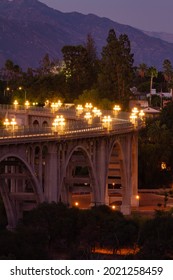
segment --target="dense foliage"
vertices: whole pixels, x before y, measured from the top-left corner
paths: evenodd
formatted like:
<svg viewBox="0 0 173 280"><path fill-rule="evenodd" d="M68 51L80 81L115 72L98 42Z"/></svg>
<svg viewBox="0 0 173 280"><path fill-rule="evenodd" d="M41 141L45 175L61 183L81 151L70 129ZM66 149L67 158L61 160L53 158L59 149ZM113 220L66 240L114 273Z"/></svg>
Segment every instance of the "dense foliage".
<svg viewBox="0 0 173 280"><path fill-rule="evenodd" d="M20 66L15 64L9 58L0 71L0 103L10 103L17 99L21 105L26 98L33 102L37 102L42 105L48 99L53 102L59 98L68 103L78 99L81 100L80 96L87 92L92 96L91 92L97 92L97 102L98 98L103 107L109 108L109 102L119 103L124 110L128 109L129 99L138 97L129 89L136 87L137 92L150 92L152 87L159 91L167 91L172 88L173 74L173 69L170 61L166 58L163 62L163 71L159 72L155 67L149 67L144 63L140 64L138 68L133 66L133 55L131 52L131 46L127 34L122 34L118 37L115 30L111 29L108 33L107 41L99 58L97 55L94 39L89 33L86 40L83 45L67 45L62 48L62 52L63 60L55 59L51 59L48 53L41 59L39 68L35 69L29 68L24 72ZM154 98L150 101L153 105L161 107L160 98Z"/></svg>
<svg viewBox="0 0 173 280"><path fill-rule="evenodd" d="M139 136L139 183L140 187L148 187L152 188L165 187L169 187L172 185L173 165L173 106L173 102L170 102L162 111L158 118L148 120L144 129L140 131Z"/></svg>
<svg viewBox="0 0 173 280"><path fill-rule="evenodd" d="M103 49L101 57L98 58L94 40L89 33L85 44L76 46L70 45L64 46L62 49L63 61L55 60L51 60L47 53L40 62L40 67L37 69L33 69L29 68L25 73L19 66L14 64L11 60L7 60L0 72L0 103L8 103L17 98L21 103L24 102L24 93L30 101L34 101L42 104L48 99L52 101L58 98L62 98L66 102L72 102L76 99L80 98L84 91L89 91L96 90L100 100L105 99L119 102L127 108L130 95L130 86L133 86L133 56L131 52L130 42L127 35L120 35L118 39L114 30L110 30L107 39L107 45ZM23 90L20 90L21 86Z"/></svg>
<svg viewBox="0 0 173 280"><path fill-rule="evenodd" d="M0 259L94 259L98 258L103 259L120 259L173 259L172 234L173 219L172 212L158 212L154 218L148 219L136 216L128 217L123 216L120 212L114 211L110 208L106 206L95 207L87 210L80 210L77 208L68 208L62 204L50 203L52 204L43 203L36 208L25 215L24 219L18 226L15 231L11 232L4 229L0 229ZM125 256L119 254L122 248L131 248L133 253L139 247L139 251L136 255L127 253ZM110 254L100 254L96 253L98 248L107 250Z"/></svg>

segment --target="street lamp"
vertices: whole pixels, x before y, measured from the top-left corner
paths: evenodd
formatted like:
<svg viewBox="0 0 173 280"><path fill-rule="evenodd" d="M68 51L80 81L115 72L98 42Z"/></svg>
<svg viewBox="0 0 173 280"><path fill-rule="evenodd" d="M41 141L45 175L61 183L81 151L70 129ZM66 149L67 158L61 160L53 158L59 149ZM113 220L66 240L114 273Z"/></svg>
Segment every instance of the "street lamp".
<svg viewBox="0 0 173 280"><path fill-rule="evenodd" d="M6 90L9 94L10 88L8 87L6 87L4 91L4 97L6 94Z"/></svg>
<svg viewBox="0 0 173 280"><path fill-rule="evenodd" d="M17 124L15 117L14 119L13 117L10 123L12 126L12 131L14 132L15 125Z"/></svg>
<svg viewBox="0 0 173 280"><path fill-rule="evenodd" d="M136 127L137 123L136 124L137 116L135 113L132 113L129 118L130 118L130 122Z"/></svg>
<svg viewBox="0 0 173 280"><path fill-rule="evenodd" d="M48 107L50 105L50 101L47 99L44 104L45 104L45 107Z"/></svg>
<svg viewBox="0 0 173 280"><path fill-rule="evenodd" d="M86 109L89 110L93 107L92 103L86 103L85 106Z"/></svg>
<svg viewBox="0 0 173 280"><path fill-rule="evenodd" d="M18 105L18 101L16 99L13 103L15 110L16 110Z"/></svg>
<svg viewBox="0 0 173 280"><path fill-rule="evenodd" d="M62 103L59 99L58 102L55 102L51 103L52 112L54 113L57 109L58 110L62 105Z"/></svg>
<svg viewBox="0 0 173 280"><path fill-rule="evenodd" d="M121 109L120 105L115 105L113 109L114 113L117 114L118 114Z"/></svg>
<svg viewBox="0 0 173 280"><path fill-rule="evenodd" d="M134 114L137 114L139 111L135 106L132 110L133 115Z"/></svg>
<svg viewBox="0 0 173 280"><path fill-rule="evenodd" d="M79 207L79 202L75 202L74 205L77 207Z"/></svg>
<svg viewBox="0 0 173 280"><path fill-rule="evenodd" d="M14 118L10 119L12 120L10 122L8 118L6 118L3 124L5 125L6 129L10 126L12 126L12 132L14 133L15 126L17 125L16 119Z"/></svg>
<svg viewBox="0 0 173 280"><path fill-rule="evenodd" d="M141 111L140 109L139 116L142 120L143 118L145 115L145 114L142 109Z"/></svg>
<svg viewBox="0 0 173 280"><path fill-rule="evenodd" d="M55 118L52 124L52 125L55 129L55 132L57 132L57 128L59 124L59 123L57 118Z"/></svg>
<svg viewBox="0 0 173 280"><path fill-rule="evenodd" d="M111 206L112 210L116 210L116 206L114 205Z"/></svg>
<svg viewBox="0 0 173 280"><path fill-rule="evenodd" d="M78 116L82 114L83 112L83 106L79 104L78 104L76 108L76 113Z"/></svg>
<svg viewBox="0 0 173 280"><path fill-rule="evenodd" d="M92 122L92 116L90 112L87 112L84 116L84 117L88 123L89 124L93 123Z"/></svg>
<svg viewBox="0 0 173 280"><path fill-rule="evenodd" d="M30 102L27 100L26 99L24 106L25 104L26 109L28 109L30 105Z"/></svg>
<svg viewBox="0 0 173 280"><path fill-rule="evenodd" d="M111 116L107 115L109 116L104 116L102 120L103 126L104 127L108 129L109 131L110 127L111 122L112 124L112 120Z"/></svg>
<svg viewBox="0 0 173 280"><path fill-rule="evenodd" d="M101 110L96 107L94 107L92 111L94 114L94 116L96 116L100 117L102 115Z"/></svg>
<svg viewBox="0 0 173 280"><path fill-rule="evenodd" d="M24 100L26 103L26 91L27 90L23 89L24 88L20 86L18 89L20 90L24 90Z"/></svg>
<svg viewBox="0 0 173 280"><path fill-rule="evenodd" d="M10 123L8 118L6 118L3 124L6 126L6 130L7 128L10 124Z"/></svg>
<svg viewBox="0 0 173 280"><path fill-rule="evenodd" d="M64 130L65 122L65 118L61 115L60 117L59 115L57 116L56 117L53 122L52 125L54 127L54 131L57 132L57 128L61 129L58 131L62 132Z"/></svg>

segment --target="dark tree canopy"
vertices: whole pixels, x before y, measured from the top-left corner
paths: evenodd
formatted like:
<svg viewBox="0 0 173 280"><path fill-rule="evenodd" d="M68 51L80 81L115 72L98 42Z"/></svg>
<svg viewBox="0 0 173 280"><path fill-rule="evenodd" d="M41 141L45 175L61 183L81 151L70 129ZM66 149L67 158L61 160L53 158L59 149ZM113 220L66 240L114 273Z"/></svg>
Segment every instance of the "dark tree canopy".
<svg viewBox="0 0 173 280"><path fill-rule="evenodd" d="M112 28L109 32L107 40L107 46L103 47L100 68L99 83L103 98L104 97L108 96L110 99L120 103L126 107L129 99L130 90L130 86L132 82L133 74L133 56L131 53L130 42L127 35L120 35L118 39L115 32Z"/></svg>

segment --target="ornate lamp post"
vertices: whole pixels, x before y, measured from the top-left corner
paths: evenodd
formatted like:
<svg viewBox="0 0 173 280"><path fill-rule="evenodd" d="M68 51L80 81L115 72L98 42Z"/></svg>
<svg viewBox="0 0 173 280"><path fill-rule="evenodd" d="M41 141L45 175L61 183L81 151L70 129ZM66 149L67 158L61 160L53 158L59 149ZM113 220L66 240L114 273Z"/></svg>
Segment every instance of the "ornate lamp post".
<svg viewBox="0 0 173 280"><path fill-rule="evenodd" d="M113 109L113 110L116 116L120 111L121 109L120 105L115 105Z"/></svg>
<svg viewBox="0 0 173 280"><path fill-rule="evenodd" d="M53 113L56 111L62 106L62 103L59 99L58 102L52 102L50 107L51 107Z"/></svg>
<svg viewBox="0 0 173 280"><path fill-rule="evenodd" d="M62 115L60 116L56 116L56 117L53 122L52 125L54 129L55 132L59 132L58 131L62 133L64 129L64 127L66 123L65 124L65 119Z"/></svg>
<svg viewBox="0 0 173 280"><path fill-rule="evenodd" d="M92 116L90 112L87 112L84 116L84 117L88 123L89 124L93 123L92 122Z"/></svg>
<svg viewBox="0 0 173 280"><path fill-rule="evenodd" d="M6 118L3 124L5 125L6 129L8 129L11 125L12 129L12 133L14 134L15 127L17 124L16 119L14 118L11 119L11 121L7 118Z"/></svg>
<svg viewBox="0 0 173 280"><path fill-rule="evenodd" d="M85 105L85 109L89 110L93 107L92 103L86 103Z"/></svg>
<svg viewBox="0 0 173 280"><path fill-rule="evenodd" d="M11 87L6 87L4 90L4 96L6 96L6 92L7 92L9 96L10 88Z"/></svg>
<svg viewBox="0 0 173 280"><path fill-rule="evenodd" d="M82 105L79 104L78 106L77 104L76 111L77 116L79 116L83 113L83 109L84 109Z"/></svg>
<svg viewBox="0 0 173 280"><path fill-rule="evenodd" d="M14 133L15 126L17 125L16 119L14 118L13 117L10 123L12 126L12 132Z"/></svg>
<svg viewBox="0 0 173 280"><path fill-rule="evenodd" d="M132 124L133 123L135 125L136 125L137 115L134 113L133 112L130 116L130 120Z"/></svg>
<svg viewBox="0 0 173 280"><path fill-rule="evenodd" d="M6 129L7 129L10 124L10 122L8 118L6 118L3 124L5 125Z"/></svg>
<svg viewBox="0 0 173 280"><path fill-rule="evenodd" d="M142 120L143 119L145 115L145 114L142 109L141 111L140 109L139 116Z"/></svg>
<svg viewBox="0 0 173 280"><path fill-rule="evenodd" d="M95 116L101 117L100 116L102 115L101 110L96 107L94 107L92 111L94 115Z"/></svg>
<svg viewBox="0 0 173 280"><path fill-rule="evenodd" d="M102 120L103 126L104 127L108 129L108 132L110 130L111 126L112 120L111 116L107 115L109 116L104 116Z"/></svg>
<svg viewBox="0 0 173 280"><path fill-rule="evenodd" d="M17 110L18 105L18 101L16 99L13 103L15 110Z"/></svg>
<svg viewBox="0 0 173 280"><path fill-rule="evenodd" d="M30 105L30 102L27 100L26 99L24 106L25 104L26 109L28 109Z"/></svg>

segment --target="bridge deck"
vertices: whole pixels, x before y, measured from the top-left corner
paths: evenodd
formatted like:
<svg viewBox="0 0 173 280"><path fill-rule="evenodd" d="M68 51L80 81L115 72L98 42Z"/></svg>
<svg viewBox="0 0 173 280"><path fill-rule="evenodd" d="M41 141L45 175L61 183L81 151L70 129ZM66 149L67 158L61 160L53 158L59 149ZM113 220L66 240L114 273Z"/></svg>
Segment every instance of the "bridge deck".
<svg viewBox="0 0 173 280"><path fill-rule="evenodd" d="M49 140L62 139L72 139L84 137L92 137L101 136L109 134L123 134L140 128L142 124L142 120L137 120L135 126L130 122L129 117L129 113L124 112L118 113L118 117L111 111L103 111L103 115L110 115L112 119L111 123L106 126L101 123L99 118L93 118L93 122L89 125L85 119L84 120L84 115L77 116L74 108L71 109L62 108L53 113L50 108L32 107L27 109L21 106L16 107L15 109L14 105L0 105L0 110L1 114L13 114L14 116L22 114L43 117L48 116L53 119L57 114L63 114L67 120L74 120L71 122L67 122L63 128L43 127L44 128L23 126L25 125L17 126L13 126L4 127L0 129L0 145L5 143L12 142L20 142L24 140L31 142L39 139L41 140L45 139Z"/></svg>

